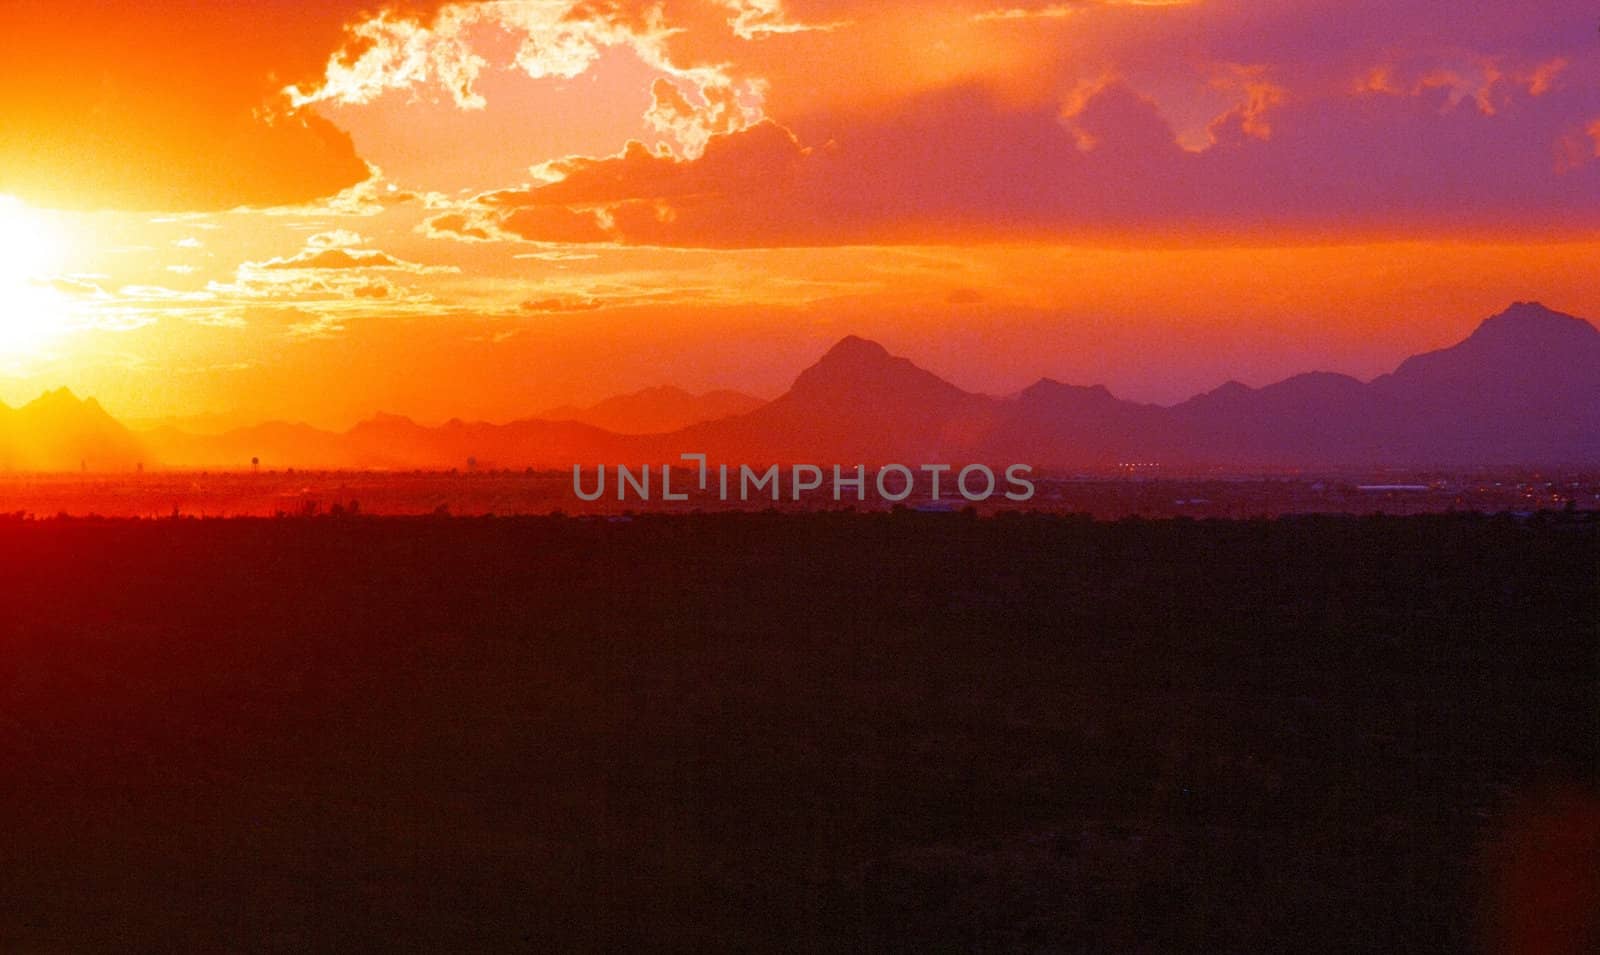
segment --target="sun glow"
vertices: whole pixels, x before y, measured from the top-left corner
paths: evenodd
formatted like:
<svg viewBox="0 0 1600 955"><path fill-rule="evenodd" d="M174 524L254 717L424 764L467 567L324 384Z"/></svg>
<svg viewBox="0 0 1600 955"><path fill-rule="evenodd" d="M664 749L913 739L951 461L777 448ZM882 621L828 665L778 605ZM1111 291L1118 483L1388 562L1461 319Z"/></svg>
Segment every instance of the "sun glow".
<svg viewBox="0 0 1600 955"><path fill-rule="evenodd" d="M9 196L0 196L0 361L36 356L68 330L69 318L69 299L50 283L62 266L67 246L65 233L46 216Z"/></svg>

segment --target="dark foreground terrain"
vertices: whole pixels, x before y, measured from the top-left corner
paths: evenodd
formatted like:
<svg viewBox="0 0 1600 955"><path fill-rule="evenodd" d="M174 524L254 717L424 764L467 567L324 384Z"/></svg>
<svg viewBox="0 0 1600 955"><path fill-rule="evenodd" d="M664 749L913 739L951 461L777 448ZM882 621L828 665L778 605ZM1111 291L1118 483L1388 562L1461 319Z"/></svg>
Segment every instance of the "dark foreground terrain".
<svg viewBox="0 0 1600 955"><path fill-rule="evenodd" d="M1592 514L1093 523L1076 519L903 513L558 519L0 520L0 949L8 952L773 950L850 951L1467 951L1577 931L1569 914L1592 902L1600 637L1600 526Z"/></svg>

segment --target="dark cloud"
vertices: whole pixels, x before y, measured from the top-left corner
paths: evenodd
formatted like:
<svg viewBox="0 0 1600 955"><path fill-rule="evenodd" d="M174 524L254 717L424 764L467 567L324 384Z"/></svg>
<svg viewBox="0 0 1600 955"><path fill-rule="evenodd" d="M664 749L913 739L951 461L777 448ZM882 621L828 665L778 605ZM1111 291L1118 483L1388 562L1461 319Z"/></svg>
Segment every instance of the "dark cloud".
<svg viewBox="0 0 1600 955"><path fill-rule="evenodd" d="M883 114L838 120L828 141L809 147L772 120L712 138L698 159L680 159L634 144L611 158L572 158L545 165L556 181L530 189L485 194L474 205L481 222L523 239L565 242L595 241L705 247L1137 237L1162 241L1299 237L1316 240L1482 235L1506 238L1591 236L1600 230L1600 165L1582 152L1588 128L1573 125L1595 96L1587 90L1505 88L1487 106L1444 85L1300 99L1263 95L1213 123L1214 146L1196 153L1183 149L1155 104L1124 83L1112 81L1067 117L1057 105L1009 108L979 88L967 87L914 98Z"/></svg>
<svg viewBox="0 0 1600 955"><path fill-rule="evenodd" d="M0 35L5 37L5 53L0 58L0 189L38 204L75 208L187 211L293 204L330 195L369 176L346 134L313 113L291 110L279 91L290 82L318 76L343 39L343 24L364 11L382 6L381 0L254 0L247 4L182 0L158 3L108 0L9 0L0 6ZM425 16L431 5L408 4L409 12Z"/></svg>

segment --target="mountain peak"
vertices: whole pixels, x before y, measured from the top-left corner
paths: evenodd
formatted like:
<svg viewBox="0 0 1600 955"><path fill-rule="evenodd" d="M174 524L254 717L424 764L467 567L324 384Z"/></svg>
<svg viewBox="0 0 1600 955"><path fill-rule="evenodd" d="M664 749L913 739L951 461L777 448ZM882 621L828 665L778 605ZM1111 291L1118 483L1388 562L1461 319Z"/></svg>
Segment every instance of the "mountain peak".
<svg viewBox="0 0 1600 955"><path fill-rule="evenodd" d="M886 360L890 358L889 352L881 344L852 334L841 339L822 357L821 362L831 362L848 361L854 363Z"/></svg>
<svg viewBox="0 0 1600 955"><path fill-rule="evenodd" d="M839 341L820 359L795 379L789 394L845 405L865 401L926 401L946 403L965 397L966 393L954 385L915 365L909 359L891 355L881 344L850 334Z"/></svg>
<svg viewBox="0 0 1600 955"><path fill-rule="evenodd" d="M57 389L43 391L40 396L31 403L36 406L61 406L70 405L74 406L82 403L73 391L65 386Z"/></svg>
<svg viewBox="0 0 1600 955"><path fill-rule="evenodd" d="M1102 384L1084 386L1068 384L1047 376L1041 378L1018 393L1017 397L1026 400L1042 400L1054 397L1069 396L1106 401L1117 401L1106 386Z"/></svg>
<svg viewBox="0 0 1600 955"><path fill-rule="evenodd" d="M70 388L62 387L57 389L45 391L37 398L23 407L23 410L36 414L71 415L83 414L88 416L110 418L95 398L79 398Z"/></svg>
<svg viewBox="0 0 1600 955"><path fill-rule="evenodd" d="M1230 379L1213 389L1196 397L1199 398L1223 399L1236 400L1244 398L1255 393L1256 389L1234 379Z"/></svg>
<svg viewBox="0 0 1600 955"><path fill-rule="evenodd" d="M131 469L146 457L137 440L93 398L83 399L66 387L43 392L39 397L18 409L7 409L0 432L0 468L31 470L77 470L81 468L107 470Z"/></svg>
<svg viewBox="0 0 1600 955"><path fill-rule="evenodd" d="M552 421L573 421L621 434L665 433L695 424L749 412L765 403L761 400L741 392L724 389L695 394L675 385L657 385L626 394L612 396L587 406L564 405L543 411L536 417Z"/></svg>
<svg viewBox="0 0 1600 955"><path fill-rule="evenodd" d="M352 430L369 430L389 428L415 428L420 427L413 419L408 416L380 411L375 413L370 417L356 424Z"/></svg>
<svg viewBox="0 0 1600 955"><path fill-rule="evenodd" d="M1514 339L1568 340L1600 335L1600 331L1583 319L1551 309L1536 301L1517 301L1500 313L1483 321L1467 340L1498 341Z"/></svg>
<svg viewBox="0 0 1600 955"><path fill-rule="evenodd" d="M1535 318L1549 316L1557 316L1570 317L1549 308L1539 301L1523 301L1519 300L1513 302L1510 306L1496 317L1508 317Z"/></svg>

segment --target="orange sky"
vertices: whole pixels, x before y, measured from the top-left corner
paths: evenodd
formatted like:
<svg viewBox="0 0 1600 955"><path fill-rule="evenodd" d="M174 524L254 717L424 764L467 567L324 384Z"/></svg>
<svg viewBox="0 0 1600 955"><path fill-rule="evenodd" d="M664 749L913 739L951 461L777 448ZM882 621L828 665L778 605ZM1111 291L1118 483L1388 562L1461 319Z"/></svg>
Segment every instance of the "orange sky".
<svg viewBox="0 0 1600 955"><path fill-rule="evenodd" d="M1560 0L1488 11L1422 0L1071 0L1067 3L825 0L613 0L439 4L40 2L19 0L0 10L0 297L0 400L14 404L64 384L130 419L214 412L342 425L382 408L434 421L456 415L506 420L546 407L664 383L775 395L837 336L864 334L971 389L1011 392L1043 375L1169 402L1235 377L1255 385L1313 368L1371 377L1413 352L1450 343L1514 299L1537 299L1574 314L1600 318L1600 61L1590 4Z"/></svg>

